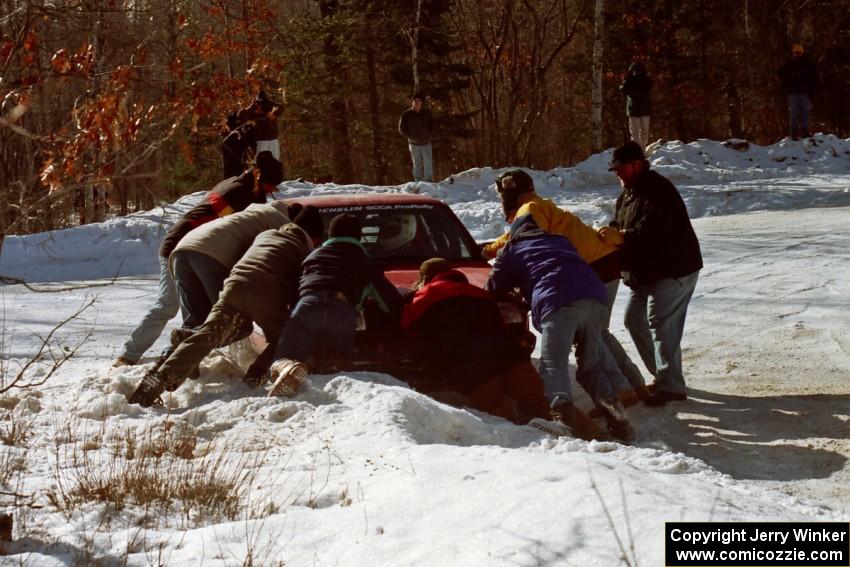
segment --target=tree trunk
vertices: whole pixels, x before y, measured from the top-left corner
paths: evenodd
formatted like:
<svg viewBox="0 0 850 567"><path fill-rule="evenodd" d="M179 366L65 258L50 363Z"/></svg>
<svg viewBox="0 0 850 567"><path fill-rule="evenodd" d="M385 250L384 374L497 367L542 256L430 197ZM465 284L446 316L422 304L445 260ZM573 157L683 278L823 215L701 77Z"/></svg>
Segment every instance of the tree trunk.
<svg viewBox="0 0 850 567"><path fill-rule="evenodd" d="M596 153L602 150L602 123L603 95L602 88L604 43L604 26L605 0L595 0L594 29L592 84L591 102L592 106L591 128L592 132L592 151Z"/></svg>
<svg viewBox="0 0 850 567"><path fill-rule="evenodd" d="M382 131L380 117L380 98L377 77L374 49L371 43L366 41L366 55L370 124L372 131L372 154L374 177L374 183L378 185L385 185L387 178L387 164L384 156Z"/></svg>
<svg viewBox="0 0 850 567"><path fill-rule="evenodd" d="M421 16L422 0L417 0L417 6L415 18L415 23L411 38L412 50L412 58L413 88L414 92L419 92L420 88L420 84L418 66L418 42Z"/></svg>
<svg viewBox="0 0 850 567"><path fill-rule="evenodd" d="M345 66L340 59L341 51L336 42L337 34L332 30L325 34L323 42L323 58L329 79L328 83L329 95L328 113L331 141L333 176L334 181L343 184L353 182L353 165L351 157L352 149L349 134L349 126L345 98L344 86ZM337 14L339 7L339 0L321 0L319 4L321 17L330 19Z"/></svg>

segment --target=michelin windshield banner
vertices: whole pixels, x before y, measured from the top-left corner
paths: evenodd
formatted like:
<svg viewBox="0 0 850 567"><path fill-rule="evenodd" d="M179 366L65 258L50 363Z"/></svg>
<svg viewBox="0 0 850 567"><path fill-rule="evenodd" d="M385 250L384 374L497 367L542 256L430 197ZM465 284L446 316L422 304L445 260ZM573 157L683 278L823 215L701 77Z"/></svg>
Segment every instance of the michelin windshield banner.
<svg viewBox="0 0 850 567"><path fill-rule="evenodd" d="M714 566L739 567L850 567L850 523L802 522L798 523L778 522L667 522L665 526L665 567L710 567Z"/></svg>

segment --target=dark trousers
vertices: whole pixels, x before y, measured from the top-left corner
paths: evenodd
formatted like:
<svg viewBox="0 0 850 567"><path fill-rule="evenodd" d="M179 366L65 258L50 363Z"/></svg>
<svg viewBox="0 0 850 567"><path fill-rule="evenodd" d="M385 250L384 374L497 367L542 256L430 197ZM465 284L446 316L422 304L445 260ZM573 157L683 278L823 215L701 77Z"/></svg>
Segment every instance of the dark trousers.
<svg viewBox="0 0 850 567"><path fill-rule="evenodd" d="M275 360L285 358L299 361L314 366L347 367L352 359L357 316L353 307L336 292L329 291L308 294L300 298L284 327L274 356Z"/></svg>
<svg viewBox="0 0 850 567"><path fill-rule="evenodd" d="M248 336L252 332L253 326L251 320L220 300L212 309L206 320L200 328L180 343L157 370L166 385L166 389L173 390L180 386L205 357L214 349L222 347Z"/></svg>
<svg viewBox="0 0 850 567"><path fill-rule="evenodd" d="M229 274L229 269L218 261L208 255L190 250L178 250L173 252L171 260L177 289L178 299L183 317L183 327L193 329L200 327L205 321L213 306L217 301L225 279Z"/></svg>

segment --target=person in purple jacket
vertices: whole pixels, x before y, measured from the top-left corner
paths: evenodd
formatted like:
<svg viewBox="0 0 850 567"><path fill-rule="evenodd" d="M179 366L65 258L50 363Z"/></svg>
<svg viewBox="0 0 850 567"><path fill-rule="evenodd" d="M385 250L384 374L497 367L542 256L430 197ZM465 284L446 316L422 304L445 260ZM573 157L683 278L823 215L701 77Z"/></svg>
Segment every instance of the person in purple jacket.
<svg viewBox="0 0 850 567"><path fill-rule="evenodd" d="M503 295L518 287L531 308L533 325L541 332L540 374L543 379L545 393L550 401L554 417L574 429L576 411L570 385L568 363L572 345L576 344L577 380L590 396L606 420L610 434L625 443L634 440L634 431L612 385L619 369L604 355L602 333L607 315L607 293L600 279L580 257L568 239L560 235L547 233L540 229L531 214L516 218L510 229L510 239L497 258L486 287L495 294Z"/></svg>

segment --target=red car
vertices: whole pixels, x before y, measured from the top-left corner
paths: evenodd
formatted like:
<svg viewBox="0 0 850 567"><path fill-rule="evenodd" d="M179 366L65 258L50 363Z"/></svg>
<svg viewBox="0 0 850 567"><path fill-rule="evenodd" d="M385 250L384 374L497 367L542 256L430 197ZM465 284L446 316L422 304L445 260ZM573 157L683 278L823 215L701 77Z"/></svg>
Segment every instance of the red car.
<svg viewBox="0 0 850 567"><path fill-rule="evenodd" d="M484 286L490 271L490 265L480 254L479 247L462 223L447 205L435 198L408 194L364 194L316 196L284 199L284 202L316 206L321 213L326 227L334 216L345 213L358 217L362 227L361 241L370 256L381 264L387 277L403 293L411 291L418 277L421 262L434 257L445 258L466 275L473 285ZM355 342L355 368L406 374L414 370L410 342L395 329L391 328L382 319L378 309L367 304L360 322ZM534 336L528 330L527 308L519 301L504 301L500 303L503 320L508 328L530 352L534 346Z"/></svg>

